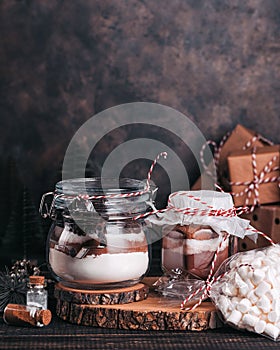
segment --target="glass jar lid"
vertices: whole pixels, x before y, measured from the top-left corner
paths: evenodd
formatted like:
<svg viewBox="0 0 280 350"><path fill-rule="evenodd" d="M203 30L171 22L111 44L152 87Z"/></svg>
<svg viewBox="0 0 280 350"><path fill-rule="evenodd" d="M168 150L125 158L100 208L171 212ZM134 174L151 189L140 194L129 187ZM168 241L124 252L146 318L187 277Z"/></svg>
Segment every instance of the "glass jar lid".
<svg viewBox="0 0 280 350"><path fill-rule="evenodd" d="M129 178L122 178L118 180L115 179L95 177L97 178L79 178L60 181L56 185L54 195L52 214L57 210L63 210L65 215L80 214L86 221L93 217L95 213L104 218L109 219L118 217L127 218L146 212L153 200L157 189L152 185L147 186L147 181L143 181Z"/></svg>

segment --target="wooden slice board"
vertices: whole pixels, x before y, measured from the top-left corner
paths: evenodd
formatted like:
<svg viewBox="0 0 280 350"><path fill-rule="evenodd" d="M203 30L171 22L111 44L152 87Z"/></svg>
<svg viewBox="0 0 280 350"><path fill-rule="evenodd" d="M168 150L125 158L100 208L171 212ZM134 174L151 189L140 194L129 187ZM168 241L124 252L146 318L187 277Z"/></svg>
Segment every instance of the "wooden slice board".
<svg viewBox="0 0 280 350"><path fill-rule="evenodd" d="M63 301L76 304L97 305L104 305L123 304L140 301L146 299L148 295L149 289L148 285L141 283L136 284L136 285L124 288L105 290L83 290L71 288L65 286L60 283L58 283L55 287L54 295L56 299Z"/></svg>
<svg viewBox="0 0 280 350"><path fill-rule="evenodd" d="M57 301L56 311L58 316L64 320L75 324L98 327L126 329L135 330L135 329L144 330L186 330L199 331L221 327L222 324L218 317L217 313L214 306L211 302L204 302L197 308L193 311L180 310L180 301L163 297L151 290L147 299L136 302L124 304L102 305L94 305L80 304L59 299ZM149 279L148 283L152 282Z"/></svg>

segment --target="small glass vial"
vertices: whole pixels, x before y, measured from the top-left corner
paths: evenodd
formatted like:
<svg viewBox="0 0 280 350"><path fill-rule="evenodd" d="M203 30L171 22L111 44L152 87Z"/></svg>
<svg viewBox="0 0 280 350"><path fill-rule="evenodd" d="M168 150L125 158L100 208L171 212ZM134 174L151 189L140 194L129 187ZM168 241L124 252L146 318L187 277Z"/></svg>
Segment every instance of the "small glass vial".
<svg viewBox="0 0 280 350"><path fill-rule="evenodd" d="M47 290L44 289L45 285L45 280L44 276L30 276L29 278L29 282L28 286L29 288L27 292L27 306L32 308L32 307L45 310L49 307L47 307L48 295Z"/></svg>
<svg viewBox="0 0 280 350"><path fill-rule="evenodd" d="M52 315L50 310L46 310L38 309L33 307L31 308L27 306L23 305L15 304L9 304L5 307L3 318L4 322L10 325L23 326L31 326L40 327L47 326L51 321Z"/></svg>

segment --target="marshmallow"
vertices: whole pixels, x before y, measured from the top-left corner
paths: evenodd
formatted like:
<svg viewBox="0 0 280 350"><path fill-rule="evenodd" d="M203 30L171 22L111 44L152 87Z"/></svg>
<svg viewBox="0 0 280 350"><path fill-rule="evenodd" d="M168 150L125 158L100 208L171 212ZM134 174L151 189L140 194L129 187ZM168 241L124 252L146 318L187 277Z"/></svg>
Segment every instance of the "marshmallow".
<svg viewBox="0 0 280 350"><path fill-rule="evenodd" d="M228 283L224 283L223 288L222 286L222 291L224 295L229 296L236 296L237 294L237 288L232 284Z"/></svg>
<svg viewBox="0 0 280 350"><path fill-rule="evenodd" d="M251 280L249 278L243 281L247 284L249 291L249 292L255 289L255 287Z"/></svg>
<svg viewBox="0 0 280 350"><path fill-rule="evenodd" d="M266 268L274 264L274 261L269 258L271 257L266 257L262 259L262 268L268 269Z"/></svg>
<svg viewBox="0 0 280 350"><path fill-rule="evenodd" d="M271 300L272 303L274 300L278 300L280 296L280 295L277 289L273 288L273 289L268 290L265 295Z"/></svg>
<svg viewBox="0 0 280 350"><path fill-rule="evenodd" d="M259 269L255 269L254 273L253 271L252 282L256 285L257 285L262 281L264 280L265 276L265 272L263 270Z"/></svg>
<svg viewBox="0 0 280 350"><path fill-rule="evenodd" d="M232 312L227 319L228 322L234 324L234 325L238 325L242 317L242 313L240 311L234 310Z"/></svg>
<svg viewBox="0 0 280 350"><path fill-rule="evenodd" d="M270 323L268 323L265 328L264 333L270 337L275 340L278 338L280 331L280 329L274 325Z"/></svg>
<svg viewBox="0 0 280 350"><path fill-rule="evenodd" d="M267 323L263 320L259 320L255 325L254 327L254 331L259 334L263 333L266 327Z"/></svg>
<svg viewBox="0 0 280 350"><path fill-rule="evenodd" d="M272 300L272 311L276 311L276 312L280 313L280 299L278 298L274 298L276 299Z"/></svg>
<svg viewBox="0 0 280 350"><path fill-rule="evenodd" d="M277 262L278 261L279 263L280 248L279 250L280 246L270 246L268 247L264 250L267 256L272 257L270 258L275 258Z"/></svg>
<svg viewBox="0 0 280 350"><path fill-rule="evenodd" d="M263 250L255 251L254 250L244 253L236 254L229 264L230 269L225 276L220 280L219 293L221 290L224 295L217 296L217 305L222 313L226 322L234 325L238 328L256 332L256 333L265 335L275 340L280 336L280 244L275 247L270 247Z"/></svg>
<svg viewBox="0 0 280 350"><path fill-rule="evenodd" d="M252 260L253 261L252 257L249 256L249 254L243 255L242 254L238 256L238 261L236 261L236 265L249 264L251 264Z"/></svg>
<svg viewBox="0 0 280 350"><path fill-rule="evenodd" d="M260 282L258 286L255 290L255 294L260 297L265 294L265 293L271 289L271 285L265 281L261 281L263 282Z"/></svg>
<svg viewBox="0 0 280 350"><path fill-rule="evenodd" d="M248 286L243 280L237 272L235 276L235 281L236 285L239 289L239 293L241 296L245 296L247 295L249 291L249 287Z"/></svg>
<svg viewBox="0 0 280 350"><path fill-rule="evenodd" d="M267 317L267 313L264 313L262 312L259 317L260 319L265 321L267 324L268 320Z"/></svg>
<svg viewBox="0 0 280 350"><path fill-rule="evenodd" d="M239 304L242 299L243 298L237 297L233 297L231 298L231 302L234 306L235 305Z"/></svg>
<svg viewBox="0 0 280 350"><path fill-rule="evenodd" d="M229 266L231 270L235 268L237 264L237 263L236 259L232 259L229 264Z"/></svg>
<svg viewBox="0 0 280 350"><path fill-rule="evenodd" d="M274 253L270 253L268 256L271 261L275 263L279 264L279 255Z"/></svg>
<svg viewBox="0 0 280 350"><path fill-rule="evenodd" d="M253 268L258 268L262 267L262 260L260 259L255 259L254 257L254 260L252 260L251 264Z"/></svg>
<svg viewBox="0 0 280 350"><path fill-rule="evenodd" d="M232 304L230 300L226 296L222 295L220 295L218 299L218 303L220 311L223 313L221 314L225 314L229 311L232 311Z"/></svg>
<svg viewBox="0 0 280 350"><path fill-rule="evenodd" d="M242 297L246 297L247 296L249 292L249 288L247 284L245 284L245 285L239 288L239 293Z"/></svg>
<svg viewBox="0 0 280 350"><path fill-rule="evenodd" d="M277 279L279 282L279 275L280 271L279 272L278 269L279 268L275 266L277 265L272 265L270 269L271 272L275 279ZM280 270L280 268L279 269Z"/></svg>
<svg viewBox="0 0 280 350"><path fill-rule="evenodd" d="M262 312L256 305L254 306L252 306L248 311L249 314L256 316L260 316Z"/></svg>
<svg viewBox="0 0 280 350"><path fill-rule="evenodd" d="M267 317L270 322L272 323L276 323L279 319L279 311L277 310L278 311L273 311L269 312Z"/></svg>
<svg viewBox="0 0 280 350"><path fill-rule="evenodd" d="M248 294L247 297L251 302L253 305L257 303L259 299L256 295L254 291L255 290L251 290Z"/></svg>
<svg viewBox="0 0 280 350"><path fill-rule="evenodd" d="M250 270L253 270L248 266L241 266L238 268L238 272L242 279L244 280L248 279L248 274Z"/></svg>
<svg viewBox="0 0 280 350"><path fill-rule="evenodd" d="M275 287L275 289L280 291L280 275L276 275L278 274L273 275L273 272L268 272L267 274L267 278L268 277L271 284L274 289Z"/></svg>
<svg viewBox="0 0 280 350"><path fill-rule="evenodd" d="M266 259L266 254L262 251L257 251L255 254L255 258L258 259L259 258L263 260L265 257Z"/></svg>
<svg viewBox="0 0 280 350"><path fill-rule="evenodd" d="M251 302L247 299L245 298L241 300L239 304L237 304L236 309L244 314L245 313L249 312L248 311L252 306Z"/></svg>
<svg viewBox="0 0 280 350"><path fill-rule="evenodd" d="M256 316L249 314L245 314L243 317L242 321L244 326L247 327L247 326L252 327L254 327L257 323L259 320L260 319Z"/></svg>
<svg viewBox="0 0 280 350"><path fill-rule="evenodd" d="M264 295L263 295L259 300L256 305L265 313L268 313L271 309L271 303L269 299L269 298Z"/></svg>

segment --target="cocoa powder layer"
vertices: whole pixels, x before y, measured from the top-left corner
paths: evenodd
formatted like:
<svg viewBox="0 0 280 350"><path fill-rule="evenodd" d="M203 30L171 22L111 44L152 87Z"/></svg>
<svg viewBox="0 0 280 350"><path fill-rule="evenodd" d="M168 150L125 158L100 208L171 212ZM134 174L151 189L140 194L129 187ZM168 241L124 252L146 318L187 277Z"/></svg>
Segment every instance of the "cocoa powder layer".
<svg viewBox="0 0 280 350"><path fill-rule="evenodd" d="M215 252L209 252L204 252L199 254L187 255L184 254L184 265L187 270L191 273L203 279L207 278L210 271ZM224 260L228 258L228 248L227 246L224 250L220 251L217 257L217 258L214 271L215 272L220 265Z"/></svg>
<svg viewBox="0 0 280 350"><path fill-rule="evenodd" d="M147 243L145 239L136 243L134 241L124 240L123 246L119 246L105 245L94 239L89 239L89 240L80 244L78 243L65 244L63 245L55 244L55 242L51 242L50 247L62 252L70 256L79 258L83 258L87 256L96 256L104 254L132 253L135 252L147 252L148 250Z"/></svg>

